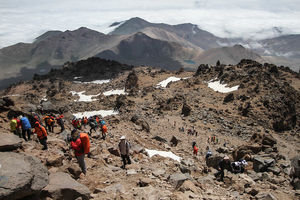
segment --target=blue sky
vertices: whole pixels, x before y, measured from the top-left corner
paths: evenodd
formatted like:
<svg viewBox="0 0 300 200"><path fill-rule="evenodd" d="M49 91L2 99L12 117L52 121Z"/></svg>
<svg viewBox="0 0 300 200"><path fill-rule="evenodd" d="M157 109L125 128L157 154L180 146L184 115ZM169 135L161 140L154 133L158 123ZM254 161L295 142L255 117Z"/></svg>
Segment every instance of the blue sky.
<svg viewBox="0 0 300 200"><path fill-rule="evenodd" d="M26 0L0 0L0 48L20 42L32 42L36 37L49 30L73 30L83 26L102 32L106 32L109 25L114 22L126 20L132 17L140 17L151 22L166 23L170 24L189 23L197 24L201 28L221 37L263 38L276 36L278 33L273 31L272 27L279 27L285 34L294 33L300 33L300 5L299 0L222 0L133 0Z"/></svg>

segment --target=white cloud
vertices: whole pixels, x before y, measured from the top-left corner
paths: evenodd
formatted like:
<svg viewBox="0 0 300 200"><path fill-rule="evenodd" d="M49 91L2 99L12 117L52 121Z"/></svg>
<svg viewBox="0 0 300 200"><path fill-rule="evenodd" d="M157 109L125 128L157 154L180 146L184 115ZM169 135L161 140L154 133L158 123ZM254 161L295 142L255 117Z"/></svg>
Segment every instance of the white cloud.
<svg viewBox="0 0 300 200"><path fill-rule="evenodd" d="M189 22L197 25L201 28L222 37L257 37L261 38L269 36L273 34L270 30L274 27L281 27L285 30L291 30L291 33L300 33L300 5L298 0L275 0L271 2L266 0L230 0L226 1L220 0L155 0L151 1L141 0L116 0L112 1L100 0L87 0L83 1L75 0L54 0L50 1L42 0L0 0L0 47L11 45L18 42L32 42L37 37L47 30L73 30L83 26L99 31L105 31L110 24L116 21L122 21L134 17L140 17L151 22L160 22L172 24L187 23Z"/></svg>

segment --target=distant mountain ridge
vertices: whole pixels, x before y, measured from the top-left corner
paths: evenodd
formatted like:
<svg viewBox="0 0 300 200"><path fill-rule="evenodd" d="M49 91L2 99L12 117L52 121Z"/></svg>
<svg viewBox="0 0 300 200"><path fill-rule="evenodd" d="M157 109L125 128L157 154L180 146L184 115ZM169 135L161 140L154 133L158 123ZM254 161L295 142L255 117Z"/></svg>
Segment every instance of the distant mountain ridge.
<svg viewBox="0 0 300 200"><path fill-rule="evenodd" d="M115 23L110 26L117 27L111 33L105 34L83 27L73 31L48 31L40 36L32 43L20 43L0 49L0 67L2 71L0 78L0 88L4 88L17 81L30 79L34 73L41 74L47 73L52 68L58 68L68 61L77 61L95 56L102 58L115 60L126 64L137 65L149 65L174 70L182 67L195 69L200 64L215 64L217 60L225 64L236 64L242 59L251 59L260 62L272 62L279 65L286 65L298 72L300 64L300 35L289 35L257 41L244 41L238 38L220 38L204 30L199 29L198 26L189 23L176 25L171 25L160 23L152 23L137 17L124 21ZM234 44L241 44L251 49L243 48Z"/></svg>

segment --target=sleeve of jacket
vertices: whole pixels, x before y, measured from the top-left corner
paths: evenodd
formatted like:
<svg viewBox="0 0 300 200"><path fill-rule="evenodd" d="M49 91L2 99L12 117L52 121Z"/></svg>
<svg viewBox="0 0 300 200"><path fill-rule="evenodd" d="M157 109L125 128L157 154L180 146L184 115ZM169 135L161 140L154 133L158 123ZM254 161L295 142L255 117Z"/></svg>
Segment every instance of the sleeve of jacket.
<svg viewBox="0 0 300 200"><path fill-rule="evenodd" d="M47 137L47 132L45 128L43 126L42 130L44 137Z"/></svg>
<svg viewBox="0 0 300 200"><path fill-rule="evenodd" d="M80 151L81 149L81 141L82 140L78 139L74 142L75 141L71 141L71 145L72 149L77 150L75 151Z"/></svg>

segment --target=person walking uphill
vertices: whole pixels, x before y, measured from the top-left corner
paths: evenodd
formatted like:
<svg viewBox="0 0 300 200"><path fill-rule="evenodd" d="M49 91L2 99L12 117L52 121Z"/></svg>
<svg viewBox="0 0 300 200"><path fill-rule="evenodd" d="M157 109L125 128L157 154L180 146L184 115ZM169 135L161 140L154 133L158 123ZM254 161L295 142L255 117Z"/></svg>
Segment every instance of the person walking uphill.
<svg viewBox="0 0 300 200"><path fill-rule="evenodd" d="M130 161L129 155L130 145L128 141L126 141L126 137L124 136L123 135L120 139L119 146L118 144L120 152L123 164L122 168L125 169L126 163L127 160L127 164L131 164L131 159Z"/></svg>
<svg viewBox="0 0 300 200"><path fill-rule="evenodd" d="M63 118L65 116L61 115L56 118L57 123L61 128L60 132L63 132L65 130Z"/></svg>
<svg viewBox="0 0 300 200"><path fill-rule="evenodd" d="M36 133L40 143L43 145L43 149L41 150L46 150L48 149L47 144L47 132L45 128L45 127L42 126L39 122L35 122L35 128L33 132Z"/></svg>
<svg viewBox="0 0 300 200"><path fill-rule="evenodd" d="M220 176L220 180L223 181L224 181L224 170L227 169L228 171L232 171L231 167L231 163L228 156L226 156L219 162L218 167L218 171L215 175L216 177Z"/></svg>
<svg viewBox="0 0 300 200"><path fill-rule="evenodd" d="M31 125L27 117L19 116L21 122L22 130L22 135L25 141L26 141L30 140L31 130ZM27 139L25 134L27 133L27 135L28 139Z"/></svg>
<svg viewBox="0 0 300 200"><path fill-rule="evenodd" d="M14 117L10 122L11 133L12 131L13 133L21 138L21 131L20 133L21 121L16 117Z"/></svg>
<svg viewBox="0 0 300 200"><path fill-rule="evenodd" d="M85 154L88 154L89 156L90 148L90 142L88 136L88 134L84 133L78 133L80 132L76 129L73 129L71 133L71 146L73 150L74 148L75 155L81 169L84 174L86 174L86 167L84 159Z"/></svg>

